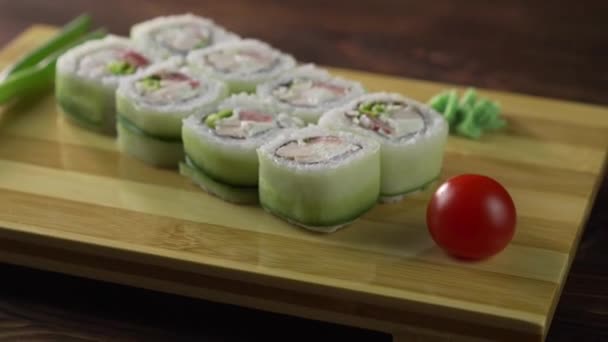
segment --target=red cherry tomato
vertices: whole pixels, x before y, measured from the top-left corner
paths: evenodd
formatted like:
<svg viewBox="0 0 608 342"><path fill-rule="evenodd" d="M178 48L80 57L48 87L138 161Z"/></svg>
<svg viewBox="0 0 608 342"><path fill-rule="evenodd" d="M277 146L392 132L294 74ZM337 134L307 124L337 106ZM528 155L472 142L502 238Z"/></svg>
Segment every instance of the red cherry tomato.
<svg viewBox="0 0 608 342"><path fill-rule="evenodd" d="M427 208L427 224L431 235L437 244L448 253L456 257L467 259L483 259L494 255L503 250L513 238L516 224L516 210L511 197L504 187L491 178L482 175L466 174L450 178L436 190Z"/></svg>

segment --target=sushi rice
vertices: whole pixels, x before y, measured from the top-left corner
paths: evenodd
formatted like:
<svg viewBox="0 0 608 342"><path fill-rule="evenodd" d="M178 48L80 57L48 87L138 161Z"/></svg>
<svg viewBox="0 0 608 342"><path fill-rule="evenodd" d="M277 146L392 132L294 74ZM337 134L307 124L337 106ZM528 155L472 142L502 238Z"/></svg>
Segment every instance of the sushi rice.
<svg viewBox="0 0 608 342"><path fill-rule="evenodd" d="M118 89L116 97L119 120L117 124L119 148L124 152L154 166L167 167L177 167L178 163L183 160L183 145L181 139L181 132L182 120L188 116L198 112L212 110L227 94L227 87L223 82L206 78L184 66L182 57L175 57L152 66L145 72L122 83Z"/></svg>
<svg viewBox="0 0 608 342"><path fill-rule="evenodd" d="M236 34L229 32L224 28L216 24L210 19L194 15L190 13L184 14L158 17L137 24L132 27L130 33L130 37L140 49L158 58L163 59L176 55L184 57L191 51L200 50L221 42L240 39Z"/></svg>
<svg viewBox="0 0 608 342"><path fill-rule="evenodd" d="M328 110L346 103L365 92L363 86L358 82L344 79L331 75L325 70L310 64L305 64L286 72L278 78L258 86L257 95L269 98L282 110L298 117L308 123L316 123L321 115Z"/></svg>
<svg viewBox="0 0 608 342"><path fill-rule="evenodd" d="M261 205L268 211L296 225L319 232L332 232L351 223L377 203L380 190L380 146L375 140L347 132L331 131L312 125L302 129L286 131L258 149L259 168L259 193Z"/></svg>
<svg viewBox="0 0 608 342"><path fill-rule="evenodd" d="M206 49L196 50L190 53L187 58L190 65L200 70L207 76L219 79L227 83L232 93L247 92L254 92L257 85L264 82L270 81L296 65L294 58L275 49L262 41L251 39L236 41L231 41L220 43Z"/></svg>
<svg viewBox="0 0 608 342"><path fill-rule="evenodd" d="M186 14L159 17L134 25L128 38L112 35L77 46L60 57L57 63L56 94L58 106L69 120L89 129L108 134L118 133L118 146L121 151L153 166L179 168L179 172L206 191L226 201L241 204L260 204L267 211L295 225L318 232L333 232L353 222L379 202L398 202L407 194L424 188L439 177L449 127L442 116L426 105L397 93L367 93L361 83L335 76L313 64L298 65L294 57L256 39L243 39L207 18Z"/></svg>
<svg viewBox="0 0 608 342"><path fill-rule="evenodd" d="M111 35L101 39L89 41L71 49L62 55L57 61L55 90L58 107L69 121L91 130L110 135L115 135L116 124L115 92L121 80L136 77L148 67L153 61L150 57L135 49L134 45L127 38Z"/></svg>
<svg viewBox="0 0 608 342"><path fill-rule="evenodd" d="M239 94L231 97L219 104L217 110L204 111L191 116L183 121L182 134L187 161L180 164L181 173L190 177L205 190L227 201L246 204L257 203L258 163L256 149L264 143L285 129L303 126L300 120L280 112L269 102L261 99L255 95ZM255 199L250 195L253 190L256 194ZM199 177L193 177L194 173Z"/></svg>
<svg viewBox="0 0 608 342"><path fill-rule="evenodd" d="M444 148L448 133L448 125L442 116L426 105L396 93L370 93L362 96L341 107L329 111L323 115L319 122L320 126L329 129L350 131L374 139L381 144L381 194L380 201L385 202L394 202L399 201L408 193L423 189L439 177L442 165Z"/></svg>

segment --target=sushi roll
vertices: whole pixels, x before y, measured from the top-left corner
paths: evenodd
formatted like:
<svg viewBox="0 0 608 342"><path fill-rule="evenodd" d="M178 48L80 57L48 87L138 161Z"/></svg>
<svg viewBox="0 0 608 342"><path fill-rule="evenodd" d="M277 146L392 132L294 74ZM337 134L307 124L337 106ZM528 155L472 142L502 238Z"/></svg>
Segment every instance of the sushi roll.
<svg viewBox="0 0 608 342"><path fill-rule="evenodd" d="M267 102L253 95L237 94L220 103L217 110L202 112L191 116L184 120L182 134L186 156L186 162L180 164L180 172L189 177L205 190L229 202L251 204L258 202L258 162L256 149L264 143L285 129L303 126L302 122L297 118L281 113Z"/></svg>
<svg viewBox="0 0 608 342"><path fill-rule="evenodd" d="M227 87L223 82L205 78L182 65L183 59L179 57L175 57L152 66L142 74L121 83L116 94L118 118L117 126L118 134L118 142L120 150L145 162L160 167L177 167L179 161L183 160L183 147L181 137L182 120L188 116L198 112L212 110L227 94Z"/></svg>
<svg viewBox="0 0 608 342"><path fill-rule="evenodd" d="M281 109L294 115L309 123L316 123L321 115L327 110L346 103L364 93L364 88L360 83L332 76L325 70L318 68L311 64L306 64L293 69L277 79L258 86L257 91L258 95L272 99Z"/></svg>
<svg viewBox="0 0 608 342"><path fill-rule="evenodd" d="M259 167L259 193L261 205L268 211L296 225L319 232L332 232L350 223L374 206L378 199L380 188L380 149L377 141L347 132L331 131L312 125L305 128L284 133L258 149Z"/></svg>
<svg viewBox="0 0 608 342"><path fill-rule="evenodd" d="M208 48L191 52L188 56L188 63L210 77L225 81L229 86L232 93L247 92L254 92L257 85L275 78L284 72L294 67L296 63L293 57L283 53L260 41L252 39L221 43Z"/></svg>
<svg viewBox="0 0 608 342"><path fill-rule="evenodd" d="M238 36L225 30L224 28L215 24L212 20L188 13L186 14L158 17L135 25L131 28L130 37L140 49L160 59L165 59L171 56L178 55L184 57L190 52L211 46L220 42L239 39Z"/></svg>
<svg viewBox="0 0 608 342"><path fill-rule="evenodd" d="M346 105L328 112L319 120L319 125L328 129L345 130L375 139L381 144L381 172L382 176L381 197L381 202L393 202L401 200L405 194L422 189L433 181L438 178L441 170L445 145L448 133L448 126L442 116L429 107L416 101L394 93L373 93L364 95Z"/></svg>
<svg viewBox="0 0 608 342"><path fill-rule="evenodd" d="M58 107L68 120L89 129L111 135L115 134L116 111L115 106L115 93L120 81L134 76L146 68L152 61L149 57L137 50L128 39L111 35L101 39L86 42L68 51L59 58L57 62L55 81L56 85L55 90Z"/></svg>

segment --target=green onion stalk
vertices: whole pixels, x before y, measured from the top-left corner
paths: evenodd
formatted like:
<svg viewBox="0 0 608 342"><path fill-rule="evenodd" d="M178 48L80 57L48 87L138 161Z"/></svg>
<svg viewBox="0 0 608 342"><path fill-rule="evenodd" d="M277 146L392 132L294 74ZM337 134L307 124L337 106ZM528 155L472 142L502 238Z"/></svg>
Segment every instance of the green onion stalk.
<svg viewBox="0 0 608 342"><path fill-rule="evenodd" d="M19 96L26 96L40 91L46 89L54 83L56 61L59 57L68 50L73 47L81 44L89 40L103 38L108 32L102 28L86 34L68 44L62 45L61 48L57 49L34 66L27 67L21 67L13 70L10 74L0 85L0 104L5 104L13 98ZM31 61L36 59L29 59Z"/></svg>

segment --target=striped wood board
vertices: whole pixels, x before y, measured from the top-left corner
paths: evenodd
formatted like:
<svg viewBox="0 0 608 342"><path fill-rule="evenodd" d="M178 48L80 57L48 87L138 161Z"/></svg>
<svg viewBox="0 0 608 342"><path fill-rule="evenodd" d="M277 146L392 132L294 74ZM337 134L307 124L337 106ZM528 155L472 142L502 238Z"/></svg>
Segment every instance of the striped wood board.
<svg viewBox="0 0 608 342"><path fill-rule="evenodd" d="M433 244L426 232L424 211L431 191L416 195L397 205L379 205L355 224L332 235L312 234L295 228L256 208L228 204L204 193L173 171L153 169L116 152L115 141L71 126L57 115L53 95L0 108L0 227L0 261L245 306L389 332L398 340L458 341L473 340L536 341L544 339L603 170L608 140L608 110L603 107L488 91L480 92L501 102L511 127L503 133L485 135L480 142L453 137L448 142L442 179L455 174L475 172L495 177L509 189L518 210L518 226L514 242L500 255L484 262L466 263L450 259ZM399 91L423 101L448 85L332 68L335 73L361 81L372 90ZM26 31L0 53L0 64L5 65L50 36L55 29L37 25Z"/></svg>

